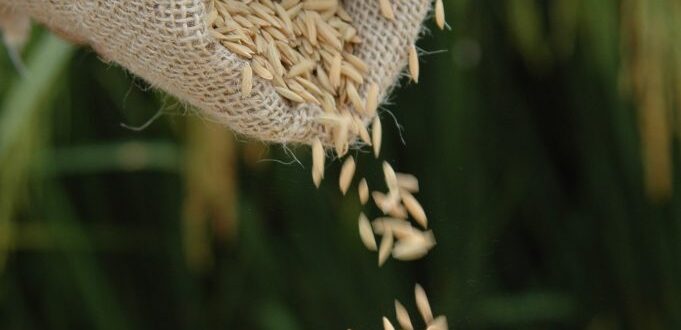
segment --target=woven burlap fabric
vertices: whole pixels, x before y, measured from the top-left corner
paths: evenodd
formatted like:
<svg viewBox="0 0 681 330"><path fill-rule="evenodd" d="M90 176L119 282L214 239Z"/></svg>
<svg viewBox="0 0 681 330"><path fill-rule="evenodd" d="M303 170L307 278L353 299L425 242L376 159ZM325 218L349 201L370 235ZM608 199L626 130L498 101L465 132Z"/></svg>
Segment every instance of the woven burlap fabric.
<svg viewBox="0 0 681 330"><path fill-rule="evenodd" d="M210 36L206 22L207 0L0 0L0 4L19 14L27 14L70 40L89 44L104 59L117 63L157 87L198 108L201 114L210 119L227 125L237 133L263 141L281 143L310 143L315 136L328 142L329 134L314 119L323 112L317 105L292 105L277 94L271 83L256 77L251 97L244 98L239 94L243 60L223 47ZM390 21L381 16L377 0L345 0L344 6L353 18L359 35L365 41L357 50L357 55L368 63L370 70L368 80L379 84L382 98L386 97L407 64L407 47L415 42L421 30L421 25L430 8L430 0L392 0L397 21Z"/></svg>

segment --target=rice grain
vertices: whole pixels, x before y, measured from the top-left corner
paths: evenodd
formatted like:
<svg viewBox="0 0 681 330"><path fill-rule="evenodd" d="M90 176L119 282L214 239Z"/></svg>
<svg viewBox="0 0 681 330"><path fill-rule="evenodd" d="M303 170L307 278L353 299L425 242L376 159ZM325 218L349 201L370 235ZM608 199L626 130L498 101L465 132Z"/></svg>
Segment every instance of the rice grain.
<svg viewBox="0 0 681 330"><path fill-rule="evenodd" d="M412 330L414 329L408 313L405 307L397 300L394 301L395 306L396 316L398 322L402 330Z"/></svg>
<svg viewBox="0 0 681 330"><path fill-rule="evenodd" d="M380 268L387 260L390 255L394 242L394 238L392 232L389 228L385 228L384 233L379 247L378 264Z"/></svg>
<svg viewBox="0 0 681 330"><path fill-rule="evenodd" d="M417 307L423 319L426 324L430 324L431 321L433 321L433 316L429 301L424 289L418 282L415 286L415 299Z"/></svg>
<svg viewBox="0 0 681 330"><path fill-rule="evenodd" d="M408 52L409 62L409 69L412 80L416 83L418 83L419 77L419 70L420 72L419 64L419 60L417 51L415 45L411 45L409 48Z"/></svg>
<svg viewBox="0 0 681 330"><path fill-rule="evenodd" d="M377 115L373 120L372 127L372 141L374 153L375 157L378 158L380 153L381 148L382 136L382 129L380 119Z"/></svg>
<svg viewBox="0 0 681 330"><path fill-rule="evenodd" d="M364 205L368 202L369 196L369 191L368 184L365 178L362 178L359 183L358 188L358 193L361 204Z"/></svg>
<svg viewBox="0 0 681 330"><path fill-rule="evenodd" d="M383 317L383 326L384 330L395 330L394 326L391 323L386 317Z"/></svg>
<svg viewBox="0 0 681 330"><path fill-rule="evenodd" d="M400 194L403 203L406 209L411 215L417 223L418 223L424 228L428 228L428 222L426 214L422 206L411 193L404 191L403 190Z"/></svg>
<svg viewBox="0 0 681 330"><path fill-rule="evenodd" d="M317 188L319 187L320 183L324 176L324 168L325 158L324 149L321 142L319 138L315 138L312 148L313 168L312 172L313 178L314 183Z"/></svg>
<svg viewBox="0 0 681 330"><path fill-rule="evenodd" d="M345 195L352 181L354 174L356 165L353 157L349 156L344 163L341 169L339 180L340 189L343 195Z"/></svg>
<svg viewBox="0 0 681 330"><path fill-rule="evenodd" d="M360 213L358 221L358 225L360 237L365 247L371 251L377 251L377 245L371 225L368 219L364 214L365 213Z"/></svg>

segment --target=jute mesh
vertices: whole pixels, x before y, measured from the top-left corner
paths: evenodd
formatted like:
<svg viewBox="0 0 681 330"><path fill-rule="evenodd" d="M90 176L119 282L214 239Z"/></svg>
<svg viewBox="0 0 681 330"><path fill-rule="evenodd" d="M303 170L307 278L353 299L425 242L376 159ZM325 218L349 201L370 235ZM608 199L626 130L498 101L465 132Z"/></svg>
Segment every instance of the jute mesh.
<svg viewBox="0 0 681 330"><path fill-rule="evenodd" d="M244 99L239 92L241 68L246 62L223 47L210 36L206 22L207 0L0 0L0 4L17 14L27 14L70 40L88 44L104 59L117 63L157 87L198 108L204 116L228 126L238 134L269 142L282 143L310 143L315 136L330 141L329 133L313 119L323 112L319 106L306 104L293 106L278 95L270 82L255 77L252 96ZM379 84L381 99L385 98L397 81L407 62L407 48L417 40L422 22L430 9L430 0L392 0L397 21L390 21L381 16L377 0L344 0L344 6L354 20L354 25L364 42L355 53L369 65L370 71L367 80ZM359 90L364 97L365 90Z"/></svg>

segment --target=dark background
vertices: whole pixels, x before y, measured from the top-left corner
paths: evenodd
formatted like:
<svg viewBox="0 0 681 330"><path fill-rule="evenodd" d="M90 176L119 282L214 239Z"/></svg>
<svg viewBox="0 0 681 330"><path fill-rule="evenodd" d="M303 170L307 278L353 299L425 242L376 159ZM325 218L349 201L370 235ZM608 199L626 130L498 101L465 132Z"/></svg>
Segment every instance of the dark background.
<svg viewBox="0 0 681 330"><path fill-rule="evenodd" d="M331 163L321 190L313 189L308 148L291 146L303 169L283 147L244 140L193 115L192 111L115 66L102 63L91 50L74 48L37 29L24 53L29 71L27 78L20 78L4 52L0 52L0 329L379 329L381 315L393 316L393 299L400 299L417 319L412 294L415 281L425 285L436 314L446 314L452 329L673 329L681 327L681 209L679 190L678 113L681 96L681 3L675 1L603 0L445 0L451 31L432 30L418 45L424 52L420 85L404 83L384 109L384 155L398 170L416 174L422 180L420 197L439 243L425 260L407 263L391 260L379 270L375 255L362 248L355 221L360 211L355 192L342 199L336 184L340 162ZM359 170L375 183L381 180L380 164L359 153ZM161 109L164 115L139 133L119 125L141 125ZM388 111L402 124L405 147Z"/></svg>

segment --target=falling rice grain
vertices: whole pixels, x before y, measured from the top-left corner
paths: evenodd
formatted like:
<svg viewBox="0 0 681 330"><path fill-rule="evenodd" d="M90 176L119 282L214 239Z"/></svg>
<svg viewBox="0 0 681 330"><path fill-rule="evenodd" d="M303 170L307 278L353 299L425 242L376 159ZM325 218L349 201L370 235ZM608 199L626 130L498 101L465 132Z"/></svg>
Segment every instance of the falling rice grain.
<svg viewBox="0 0 681 330"><path fill-rule="evenodd" d="M411 174L401 173L396 173L399 189L407 191L411 193L415 193L419 192L419 184L418 180L415 176Z"/></svg>
<svg viewBox="0 0 681 330"><path fill-rule="evenodd" d="M415 45L412 44L409 48L408 52L409 62L409 69L412 80L416 83L418 83L419 77L419 70L420 72L419 64L419 60L417 51Z"/></svg>
<svg viewBox="0 0 681 330"><path fill-rule="evenodd" d="M395 305L396 317L400 326L403 330L412 330L414 329L408 313L405 307L397 300L395 300L394 303Z"/></svg>
<svg viewBox="0 0 681 330"><path fill-rule="evenodd" d="M339 180L339 184L341 192L345 195L352 181L354 174L356 165L353 157L349 156L344 163L341 170Z"/></svg>
<svg viewBox="0 0 681 330"><path fill-rule="evenodd" d="M383 317L383 326L384 330L395 330L394 326L391 323L386 317Z"/></svg>
<svg viewBox="0 0 681 330"><path fill-rule="evenodd" d="M424 228L428 228L428 222L427 217L423 208L416 198L408 192L402 191L400 194L403 203L406 209L411 215L417 223L418 223Z"/></svg>
<svg viewBox="0 0 681 330"><path fill-rule="evenodd" d="M445 316L441 315L432 320L428 325L429 326L425 329L428 330L448 330L448 324L447 320Z"/></svg>
<svg viewBox="0 0 681 330"><path fill-rule="evenodd" d="M377 115L373 120L372 129L372 139L374 154L377 159L379 155L380 154L382 138L382 129L380 119Z"/></svg>
<svg viewBox="0 0 681 330"><path fill-rule="evenodd" d="M368 184L365 178L362 178L359 183L358 188L358 192L360 201L362 205L364 205L368 202L369 196L369 191Z"/></svg>
<svg viewBox="0 0 681 330"><path fill-rule="evenodd" d="M324 176L324 165L325 159L324 150L321 142L319 138L315 138L312 148L313 168L312 172L313 178L314 183L316 187L319 187L320 183Z"/></svg>
<svg viewBox="0 0 681 330"><path fill-rule="evenodd" d="M389 227L384 228L384 233L379 247L378 262L380 268L387 260L390 255L394 243L394 239L392 231Z"/></svg>
<svg viewBox="0 0 681 330"><path fill-rule="evenodd" d="M432 231L425 232L421 232L414 230L412 230L405 236L398 241L395 245L392 252L392 256L396 259L405 261L416 260L421 258L427 254L432 249L435 244L435 240Z"/></svg>
<svg viewBox="0 0 681 330"><path fill-rule="evenodd" d="M371 225L367 217L362 213L361 213L358 220L358 225L360 237L365 247L371 251L377 251L377 245Z"/></svg>
<svg viewBox="0 0 681 330"><path fill-rule="evenodd" d="M415 289L415 299L417 307L424 321L428 324L433 320L433 316L428 298L423 288L420 284L416 284Z"/></svg>
<svg viewBox="0 0 681 330"><path fill-rule="evenodd" d="M386 161L384 161L383 164L383 169L385 181L390 191L395 191L399 190L398 183L395 171L394 170L390 164Z"/></svg>

